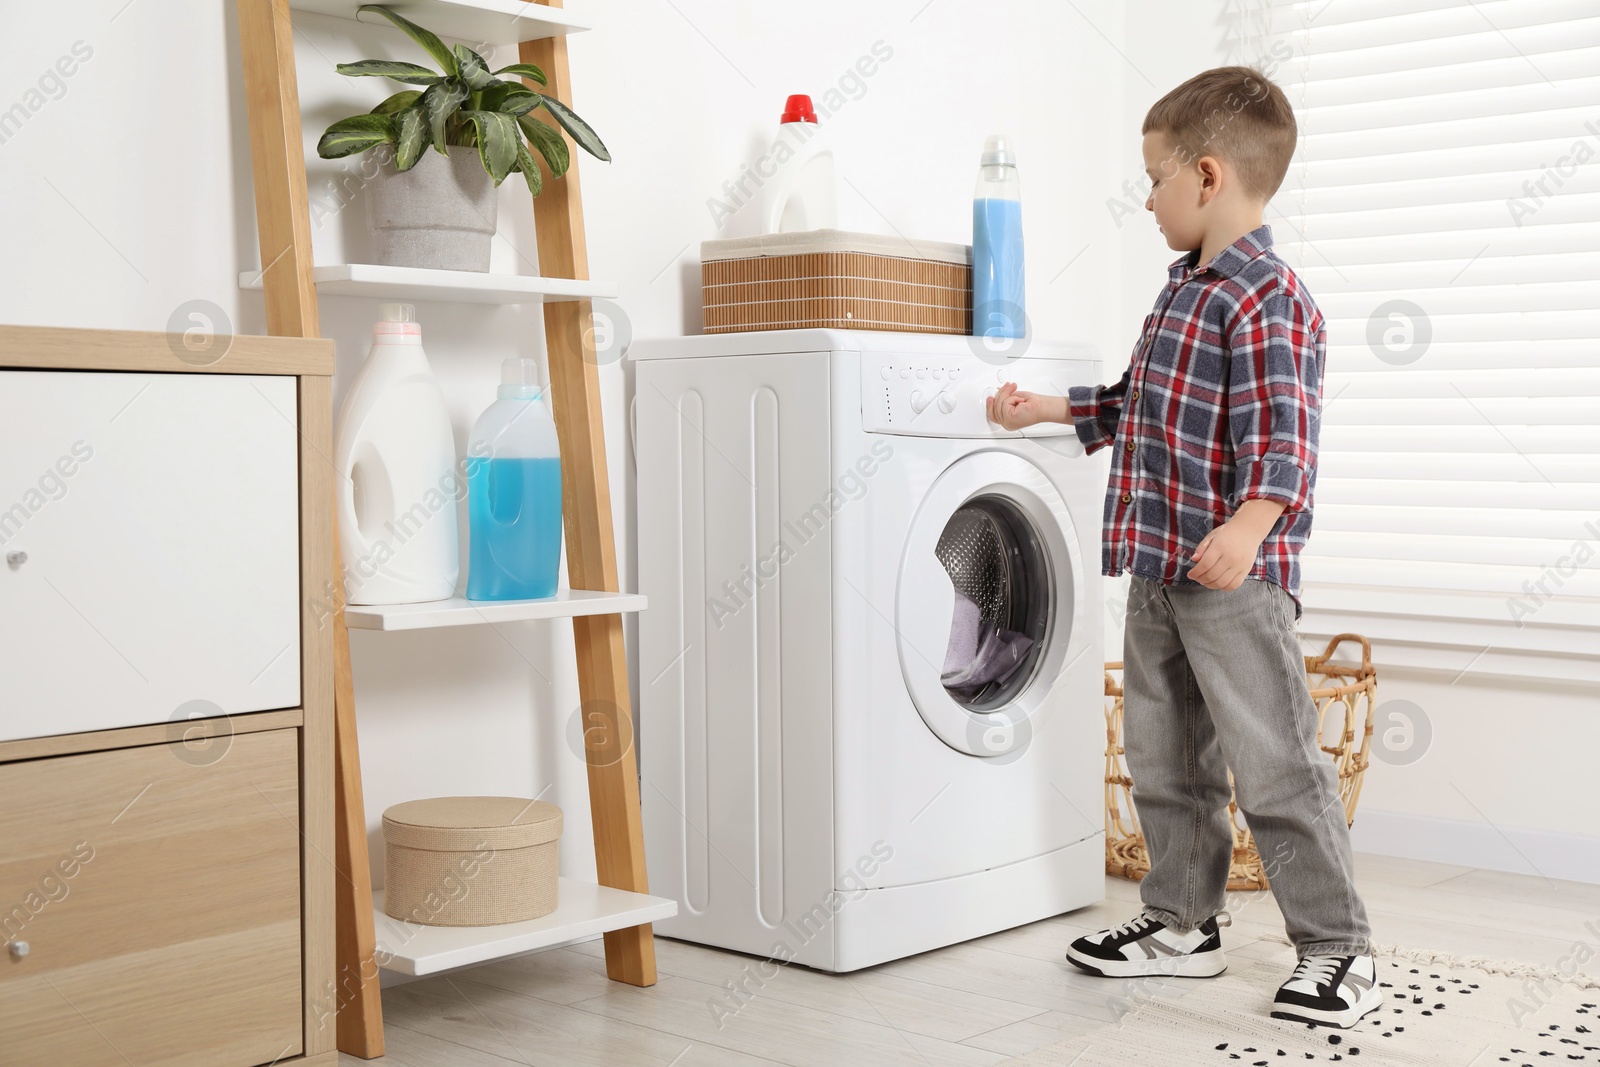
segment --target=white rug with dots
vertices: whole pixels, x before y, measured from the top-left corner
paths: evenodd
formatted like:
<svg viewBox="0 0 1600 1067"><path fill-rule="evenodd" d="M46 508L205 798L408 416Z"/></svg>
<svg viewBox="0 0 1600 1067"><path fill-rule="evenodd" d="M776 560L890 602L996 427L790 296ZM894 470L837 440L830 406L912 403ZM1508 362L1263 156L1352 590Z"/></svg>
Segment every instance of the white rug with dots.
<svg viewBox="0 0 1600 1067"><path fill-rule="evenodd" d="M1006 1062L1031 1067L1121 1067L1125 1065L1160 1065L1164 1067L1276 1067L1287 1064L1340 1062L1373 1067L1546 1067L1600 1064L1600 979L1527 964L1374 944L1378 980L1386 995L1383 1004L1348 1029L1270 1018L1273 996L1294 966L1292 949L1273 962L1230 955L1226 972L1212 979L1173 979L1193 988L1178 999L1144 999L1117 1022Z"/></svg>

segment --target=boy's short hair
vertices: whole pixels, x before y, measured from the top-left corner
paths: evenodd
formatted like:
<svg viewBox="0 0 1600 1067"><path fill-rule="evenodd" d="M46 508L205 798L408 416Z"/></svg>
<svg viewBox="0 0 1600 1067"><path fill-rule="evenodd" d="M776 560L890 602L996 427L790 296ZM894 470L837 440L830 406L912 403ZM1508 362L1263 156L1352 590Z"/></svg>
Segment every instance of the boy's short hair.
<svg viewBox="0 0 1600 1067"><path fill-rule="evenodd" d="M1174 148L1173 162L1179 167L1189 166L1202 156L1212 155L1226 160L1237 171L1251 193L1264 201L1270 200L1282 183L1295 150L1298 135L1295 115L1283 91L1260 71L1248 66L1226 66L1203 71L1170 91L1149 108L1140 133L1162 132Z"/></svg>

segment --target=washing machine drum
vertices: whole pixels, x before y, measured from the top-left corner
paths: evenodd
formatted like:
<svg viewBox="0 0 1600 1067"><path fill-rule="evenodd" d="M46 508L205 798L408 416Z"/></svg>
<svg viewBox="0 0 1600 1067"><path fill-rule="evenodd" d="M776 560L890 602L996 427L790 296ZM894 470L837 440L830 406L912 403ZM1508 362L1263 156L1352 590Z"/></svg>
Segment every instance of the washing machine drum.
<svg viewBox="0 0 1600 1067"><path fill-rule="evenodd" d="M1084 574L1078 536L1066 502L1042 469L1014 452L986 449L957 459L929 485L907 530L897 583L894 625L902 678L919 716L941 741L963 754L996 759L1018 758L1063 700L1052 698L1057 678L1093 644L1088 602L1079 596ZM1099 510L1097 499L1084 510Z"/></svg>
<svg viewBox="0 0 1600 1067"><path fill-rule="evenodd" d="M1036 529L1010 500L996 494L972 499L952 513L936 544L935 554L955 590L955 604L940 682L953 698L972 711L1007 703L1030 678L1048 628L1048 563Z"/></svg>

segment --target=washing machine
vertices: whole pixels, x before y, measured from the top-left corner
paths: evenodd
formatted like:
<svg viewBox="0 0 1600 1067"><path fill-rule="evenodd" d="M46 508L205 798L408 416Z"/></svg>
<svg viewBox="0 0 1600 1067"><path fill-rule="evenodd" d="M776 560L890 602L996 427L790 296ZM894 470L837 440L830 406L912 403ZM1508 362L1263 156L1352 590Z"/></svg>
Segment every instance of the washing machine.
<svg viewBox="0 0 1600 1067"><path fill-rule="evenodd" d="M1103 899L1105 726L1100 535L1106 471L1063 423L1008 433L987 419L983 398L1004 381L1055 395L1101 379L1091 346L1027 340L999 353L975 337L835 330L780 330L635 341L632 428L636 460L639 587L650 604L638 619L640 792L650 891L679 901L678 915L655 925L657 934L843 973L1068 912Z"/></svg>

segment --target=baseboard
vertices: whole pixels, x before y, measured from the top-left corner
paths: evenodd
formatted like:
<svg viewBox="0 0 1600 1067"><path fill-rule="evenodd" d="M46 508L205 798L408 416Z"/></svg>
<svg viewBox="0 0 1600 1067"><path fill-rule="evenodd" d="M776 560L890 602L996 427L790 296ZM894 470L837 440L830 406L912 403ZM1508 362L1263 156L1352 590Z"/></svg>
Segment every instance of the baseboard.
<svg viewBox="0 0 1600 1067"><path fill-rule="evenodd" d="M1493 826L1483 821L1470 821L1367 809L1359 808L1350 832L1354 851L1582 882L1600 884L1600 837L1558 833L1505 826Z"/></svg>

